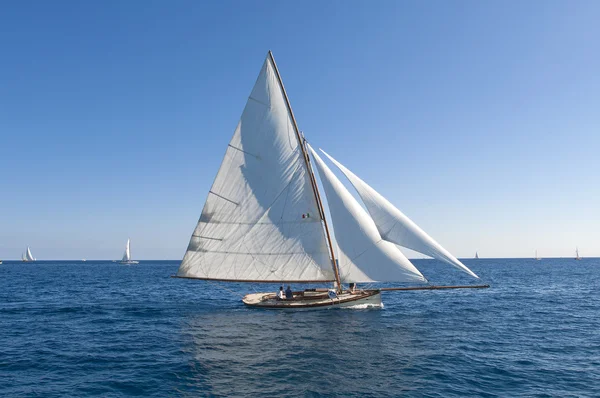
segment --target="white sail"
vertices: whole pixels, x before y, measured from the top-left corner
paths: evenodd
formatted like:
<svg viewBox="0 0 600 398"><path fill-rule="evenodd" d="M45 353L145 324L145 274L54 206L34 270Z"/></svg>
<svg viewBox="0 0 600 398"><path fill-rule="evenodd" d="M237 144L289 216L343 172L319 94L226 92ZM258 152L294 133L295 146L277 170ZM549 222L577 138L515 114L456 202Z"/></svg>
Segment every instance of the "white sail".
<svg viewBox="0 0 600 398"><path fill-rule="evenodd" d="M344 174L348 178L359 194L362 199L378 230L383 239L403 247L408 248L450 264L472 276L478 279L478 276L469 269L439 244L379 193L324 151L321 150Z"/></svg>
<svg viewBox="0 0 600 398"><path fill-rule="evenodd" d="M373 221L367 213L348 191L311 147L309 147L316 162L320 178L326 193L329 208L336 240L339 248L338 252L340 279L344 282L391 282L426 281L423 276L395 245L382 239Z"/></svg>
<svg viewBox="0 0 600 398"><path fill-rule="evenodd" d="M250 281L332 281L334 275L317 204L295 128L274 64L268 55L252 91L207 198L200 218L178 272L178 276L207 279Z"/></svg>
<svg viewBox="0 0 600 398"><path fill-rule="evenodd" d="M128 239L126 246L126 247L122 260L123 262L132 260L131 259L130 246L130 239Z"/></svg>
<svg viewBox="0 0 600 398"><path fill-rule="evenodd" d="M35 261L35 259L32 255L31 251L29 247L28 246L25 255L25 261Z"/></svg>

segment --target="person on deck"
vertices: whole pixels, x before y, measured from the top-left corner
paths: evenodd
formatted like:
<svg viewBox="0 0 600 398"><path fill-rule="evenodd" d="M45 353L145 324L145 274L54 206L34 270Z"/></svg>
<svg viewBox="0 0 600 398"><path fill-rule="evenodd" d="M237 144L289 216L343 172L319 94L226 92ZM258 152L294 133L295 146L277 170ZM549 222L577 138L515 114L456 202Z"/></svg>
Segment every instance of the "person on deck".
<svg viewBox="0 0 600 398"><path fill-rule="evenodd" d="M348 289L350 293L354 294L355 292L356 284L354 283L350 283L349 285L349 289Z"/></svg>
<svg viewBox="0 0 600 398"><path fill-rule="evenodd" d="M289 300L289 299L293 299L293 293L289 284L285 292L285 298Z"/></svg>
<svg viewBox="0 0 600 398"><path fill-rule="evenodd" d="M280 286L280 288L277 294L277 299L282 300L285 298L283 287L284 286Z"/></svg>

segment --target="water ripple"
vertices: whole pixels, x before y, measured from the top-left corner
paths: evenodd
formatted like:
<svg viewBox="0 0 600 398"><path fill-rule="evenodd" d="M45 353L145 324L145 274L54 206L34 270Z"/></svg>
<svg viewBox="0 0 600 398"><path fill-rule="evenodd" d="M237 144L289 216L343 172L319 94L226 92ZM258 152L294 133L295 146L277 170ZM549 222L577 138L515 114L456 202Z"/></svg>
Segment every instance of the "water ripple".
<svg viewBox="0 0 600 398"><path fill-rule="evenodd" d="M514 396L600 396L600 259L569 260L555 259L538 261L513 259L466 261L493 289L478 291L431 291L384 293L385 308L343 309L309 312L253 310L242 307L238 295L275 286L226 285L228 292L216 284L170 279L177 267L177 262L143 262L138 266L126 267L109 262L40 262L35 264L5 263L0 270L0 396L295 396L308 397L331 396L499 397ZM432 282L461 283L470 282L436 261L416 260L416 264Z"/></svg>

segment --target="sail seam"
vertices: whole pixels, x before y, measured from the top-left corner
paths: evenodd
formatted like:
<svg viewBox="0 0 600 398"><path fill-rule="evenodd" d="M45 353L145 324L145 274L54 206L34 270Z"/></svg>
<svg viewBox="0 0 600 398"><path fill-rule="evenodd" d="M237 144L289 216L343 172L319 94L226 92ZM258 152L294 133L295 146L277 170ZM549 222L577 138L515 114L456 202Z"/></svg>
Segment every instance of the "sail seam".
<svg viewBox="0 0 600 398"><path fill-rule="evenodd" d="M292 256L290 255L305 254L307 253L303 251L295 252L273 253L266 253L262 252L258 253L250 252L246 252L224 251L211 250L203 249L199 249L197 250L191 250L192 252L199 253L209 253L224 254L243 255L260 256L285 255Z"/></svg>
<svg viewBox="0 0 600 398"><path fill-rule="evenodd" d="M261 224L258 220L263 219L265 215L269 212L272 207L277 201L282 194L287 190L293 181L291 178L290 181L286 185L276 196L273 200L257 220L257 222L252 223L248 223L248 225L252 225L253 227L249 229L246 233L239 238L238 242L245 242L245 238L249 233L253 231L254 226ZM292 174L292 177L297 172L301 165L297 165L296 168ZM262 223L265 224L267 223Z"/></svg>
<svg viewBox="0 0 600 398"><path fill-rule="evenodd" d="M354 257L353 258L347 257L349 258L351 262L353 262L365 253L372 249L373 247L378 246L376 245L382 241L382 239L380 239L380 240L374 243L369 247Z"/></svg>
<svg viewBox="0 0 600 398"><path fill-rule="evenodd" d="M218 221L214 221L212 218L210 221L211 224L235 225L270 225L274 223L266 222L240 222ZM304 219L304 221L278 221L277 224L296 224L300 225L309 222L317 223L315 222L321 222L322 220L318 219L320 220L313 221L310 219Z"/></svg>
<svg viewBox="0 0 600 398"><path fill-rule="evenodd" d="M319 280L306 280L296 279L292 280L280 279L262 280L252 279L231 279L213 278L205 277L185 276L175 275L171 278L192 279L212 281L233 282L266 283L316 283L335 282L335 279Z"/></svg>
<svg viewBox="0 0 600 398"><path fill-rule="evenodd" d="M255 102L264 106L268 108L269 106L270 105L263 103L265 102L260 101L255 98L254 99L251 95L249 98L248 96L249 100L253 100Z"/></svg>
<svg viewBox="0 0 600 398"><path fill-rule="evenodd" d="M261 159L260 156L253 154L231 145L230 143L228 146L229 147L236 150L254 157L259 160Z"/></svg>
<svg viewBox="0 0 600 398"><path fill-rule="evenodd" d="M213 240L217 241L221 241L224 239L220 238L214 238L205 236L197 235L193 234L192 236L197 238Z"/></svg>
<svg viewBox="0 0 600 398"><path fill-rule="evenodd" d="M239 206L239 203L236 202L226 198L216 193L211 190L208 192L220 198L236 205L237 206Z"/></svg>

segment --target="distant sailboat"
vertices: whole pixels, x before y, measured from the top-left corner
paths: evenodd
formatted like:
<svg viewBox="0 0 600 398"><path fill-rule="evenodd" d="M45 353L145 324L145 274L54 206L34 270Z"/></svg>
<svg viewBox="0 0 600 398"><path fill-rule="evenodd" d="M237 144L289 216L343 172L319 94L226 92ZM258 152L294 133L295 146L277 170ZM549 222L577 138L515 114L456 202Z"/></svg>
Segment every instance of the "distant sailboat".
<svg viewBox="0 0 600 398"><path fill-rule="evenodd" d="M538 255L537 249L535 252L535 260L541 260L541 259Z"/></svg>
<svg viewBox="0 0 600 398"><path fill-rule="evenodd" d="M130 241L130 239L128 239L126 246L126 247L122 260L119 262L122 264L137 264L140 262L133 260L131 260Z"/></svg>
<svg viewBox="0 0 600 398"><path fill-rule="evenodd" d="M393 290L424 290L462 288L485 288L489 285L393 287L358 290L355 283L392 282L428 282L397 246L402 246L445 262L476 278L475 274L434 240L379 193L328 154L322 152L348 179L361 198L366 208L360 204L307 142L298 127L273 57L269 51L208 196L177 274L181 278L243 283L335 283L334 289L320 288L294 292L286 300L272 292L250 293L241 300L250 307L275 308L314 309L360 305L381 305L381 292ZM328 204L324 205L313 169L316 165ZM332 226L335 230L335 245L330 232Z"/></svg>
<svg viewBox="0 0 600 398"><path fill-rule="evenodd" d="M33 262L37 260L33 257L30 249L29 246L28 246L25 253L23 253L22 257L22 261L25 262Z"/></svg>
<svg viewBox="0 0 600 398"><path fill-rule="evenodd" d="M475 259L479 259L478 253L477 250L474 258Z"/></svg>
<svg viewBox="0 0 600 398"><path fill-rule="evenodd" d="M579 254L578 249L576 246L576 255L575 260L580 260L582 259Z"/></svg>

